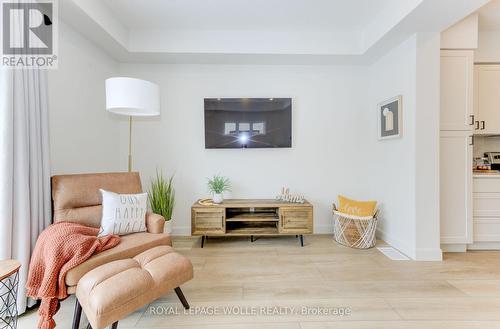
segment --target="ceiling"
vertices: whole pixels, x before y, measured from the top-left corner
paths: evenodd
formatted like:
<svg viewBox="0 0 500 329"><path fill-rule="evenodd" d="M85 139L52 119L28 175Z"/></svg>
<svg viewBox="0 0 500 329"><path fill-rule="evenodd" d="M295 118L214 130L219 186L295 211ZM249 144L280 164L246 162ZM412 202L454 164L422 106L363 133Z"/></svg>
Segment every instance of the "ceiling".
<svg viewBox="0 0 500 329"><path fill-rule="evenodd" d="M281 64L321 64L358 63L372 61L411 35L420 32L440 32L486 4L489 0L146 0L66 0L58 2L61 19L101 47L113 57L122 62L166 63Z"/></svg>
<svg viewBox="0 0 500 329"><path fill-rule="evenodd" d="M414 0L278 0L147 0L104 0L105 4L115 13L117 19L129 29L159 29L176 30L181 29L196 30L200 29L211 30L296 30L300 29L317 30L325 29L339 31L362 31L384 11L402 3L411 4Z"/></svg>

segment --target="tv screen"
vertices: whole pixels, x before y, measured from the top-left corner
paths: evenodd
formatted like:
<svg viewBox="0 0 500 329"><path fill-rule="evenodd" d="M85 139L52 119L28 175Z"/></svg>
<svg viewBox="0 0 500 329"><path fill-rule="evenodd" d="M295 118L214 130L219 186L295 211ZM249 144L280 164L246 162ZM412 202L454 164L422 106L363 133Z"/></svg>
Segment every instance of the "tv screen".
<svg viewBox="0 0 500 329"><path fill-rule="evenodd" d="M284 148L291 147L292 134L291 129L291 115L292 105L291 98L206 98L204 102L205 120L205 148Z"/></svg>

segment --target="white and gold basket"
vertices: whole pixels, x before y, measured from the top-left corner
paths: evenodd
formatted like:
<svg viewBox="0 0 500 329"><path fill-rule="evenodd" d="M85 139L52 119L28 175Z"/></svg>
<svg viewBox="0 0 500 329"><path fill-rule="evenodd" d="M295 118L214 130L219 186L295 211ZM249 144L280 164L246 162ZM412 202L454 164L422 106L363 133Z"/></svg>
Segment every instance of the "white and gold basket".
<svg viewBox="0 0 500 329"><path fill-rule="evenodd" d="M338 211L335 204L333 204L334 228L334 240L339 243L346 246L359 249L366 249L374 247L376 243L375 233L376 233L378 209L373 216L361 217L342 213Z"/></svg>

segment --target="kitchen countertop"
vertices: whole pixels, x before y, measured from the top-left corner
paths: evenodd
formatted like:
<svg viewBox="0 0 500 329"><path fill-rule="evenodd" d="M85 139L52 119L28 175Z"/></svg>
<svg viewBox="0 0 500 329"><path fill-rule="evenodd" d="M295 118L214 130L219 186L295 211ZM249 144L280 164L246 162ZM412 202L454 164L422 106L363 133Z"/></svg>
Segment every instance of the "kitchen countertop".
<svg viewBox="0 0 500 329"><path fill-rule="evenodd" d="M500 172L492 173L482 173L474 172L473 174L473 178L500 178Z"/></svg>

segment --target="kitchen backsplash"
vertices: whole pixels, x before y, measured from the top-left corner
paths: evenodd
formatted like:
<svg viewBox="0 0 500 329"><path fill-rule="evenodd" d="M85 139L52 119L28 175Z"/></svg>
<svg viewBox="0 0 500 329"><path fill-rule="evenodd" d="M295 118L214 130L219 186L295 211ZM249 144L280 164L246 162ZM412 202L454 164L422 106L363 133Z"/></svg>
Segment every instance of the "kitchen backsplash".
<svg viewBox="0 0 500 329"><path fill-rule="evenodd" d="M475 135L474 138L474 146L473 148L474 158L481 157L483 157L484 153L487 152L500 152L500 136L485 136Z"/></svg>

